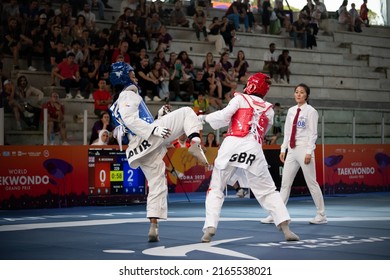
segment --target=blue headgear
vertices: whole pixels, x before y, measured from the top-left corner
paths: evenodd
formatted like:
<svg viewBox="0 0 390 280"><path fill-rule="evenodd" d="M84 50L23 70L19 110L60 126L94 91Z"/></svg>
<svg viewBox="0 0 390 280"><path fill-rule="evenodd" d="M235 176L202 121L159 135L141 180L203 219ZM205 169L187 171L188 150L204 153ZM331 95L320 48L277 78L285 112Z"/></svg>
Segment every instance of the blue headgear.
<svg viewBox="0 0 390 280"><path fill-rule="evenodd" d="M133 83L129 77L129 73L134 70L132 66L125 62L116 62L111 65L110 81L113 86L120 85L127 86Z"/></svg>

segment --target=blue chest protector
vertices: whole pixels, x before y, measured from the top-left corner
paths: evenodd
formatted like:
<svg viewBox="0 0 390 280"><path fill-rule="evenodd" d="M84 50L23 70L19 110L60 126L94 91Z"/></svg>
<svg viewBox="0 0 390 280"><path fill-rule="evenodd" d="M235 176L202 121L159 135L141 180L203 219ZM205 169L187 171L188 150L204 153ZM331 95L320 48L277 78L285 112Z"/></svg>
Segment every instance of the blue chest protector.
<svg viewBox="0 0 390 280"><path fill-rule="evenodd" d="M112 64L112 67L110 75L110 81L113 86L118 85L124 85L124 89L131 85L134 84L131 80L129 75L130 71L134 71L134 69L128 64L124 62L117 62ZM119 107L116 100L110 107L111 119L115 127L120 126L125 130L124 133L130 133L131 135L135 135L130 129L126 127L122 118L119 112ZM147 107L144 101L142 100L138 108L139 112L139 118L150 124L154 122L154 118ZM138 93L142 90L137 86L139 85L134 85L138 88ZM127 139L127 137L124 138Z"/></svg>

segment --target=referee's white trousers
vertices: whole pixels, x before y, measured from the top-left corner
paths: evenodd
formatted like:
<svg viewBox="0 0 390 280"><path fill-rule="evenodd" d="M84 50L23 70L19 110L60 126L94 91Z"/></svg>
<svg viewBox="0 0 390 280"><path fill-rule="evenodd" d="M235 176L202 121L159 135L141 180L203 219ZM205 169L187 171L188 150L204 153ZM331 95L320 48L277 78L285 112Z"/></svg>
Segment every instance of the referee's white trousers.
<svg viewBox="0 0 390 280"><path fill-rule="evenodd" d="M309 164L305 164L304 161L306 153L306 149L305 145L301 145L297 145L294 149L289 148L285 161L283 170L281 186L280 193L283 200L286 205L290 195L292 185L298 171L301 166L303 172L304 178L317 210L317 214L325 215L325 208L324 201L321 189L316 179L315 159L313 151L311 160Z"/></svg>

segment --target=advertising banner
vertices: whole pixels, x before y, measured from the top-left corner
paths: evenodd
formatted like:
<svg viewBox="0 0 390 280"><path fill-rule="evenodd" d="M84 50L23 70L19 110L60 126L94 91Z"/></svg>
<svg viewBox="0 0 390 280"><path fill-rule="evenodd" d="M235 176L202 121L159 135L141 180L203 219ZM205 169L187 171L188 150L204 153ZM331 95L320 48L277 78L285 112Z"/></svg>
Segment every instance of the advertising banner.
<svg viewBox="0 0 390 280"><path fill-rule="evenodd" d="M0 200L2 208L6 208L50 207L54 206L59 207L74 203L82 204L86 199L88 189L86 184L88 176L86 168L88 164L88 156L86 147L82 146L2 146L0 150L0 159L1 163L0 176Z"/></svg>
<svg viewBox="0 0 390 280"><path fill-rule="evenodd" d="M122 153L115 145L105 149L86 146L0 146L0 209L35 208L91 205L102 203L130 202L134 200L145 200L147 192L147 183L141 169L131 169L128 165L124 150ZM317 176L317 180L323 189L325 195L331 195L339 193L347 193L381 191L390 191L389 185L390 179L390 145L317 145L315 156ZM207 191L212 173L214 160L217 156L218 148L208 148L205 153L210 165L206 167L197 164L197 160L184 148L178 149L169 149L167 154L164 158L166 165L166 174L169 192L200 192ZM265 145L263 150L269 165L269 170L277 188L280 188L283 166L279 159L279 145ZM307 195L308 191L303 175L299 170L293 184L292 195Z"/></svg>
<svg viewBox="0 0 390 280"><path fill-rule="evenodd" d="M326 176L325 179L325 194L362 192L375 191L389 191L390 174L390 145L324 145L324 168Z"/></svg>

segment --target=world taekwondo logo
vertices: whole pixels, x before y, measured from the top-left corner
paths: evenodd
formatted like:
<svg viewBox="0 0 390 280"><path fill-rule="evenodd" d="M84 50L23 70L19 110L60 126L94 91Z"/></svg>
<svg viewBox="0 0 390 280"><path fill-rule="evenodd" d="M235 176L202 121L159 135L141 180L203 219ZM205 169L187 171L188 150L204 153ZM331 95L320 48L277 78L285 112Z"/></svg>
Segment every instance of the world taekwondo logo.
<svg viewBox="0 0 390 280"><path fill-rule="evenodd" d="M160 246L143 250L142 252L144 255L164 257L187 257L187 254L194 251L199 251L208 253L221 255L244 259L257 260L255 257L235 251L218 247L216 246L225 243L233 242L250 238L254 237L240 237L242 238L225 239L223 240L213 241L209 243L196 243L185 245L170 247ZM102 252L109 253L135 253L135 251L129 250L105 250Z"/></svg>
<svg viewBox="0 0 390 280"><path fill-rule="evenodd" d="M246 254L240 253L232 250L216 247L216 246L220 244L232 242L245 239L251 238L253 237L242 237L244 238L225 239L223 240L213 241L209 243L196 243L192 244L173 247L169 247L161 246L144 250L142 253L146 255L156 256L173 257L186 257L189 252L195 251L199 251L216 254L228 256L245 259L258 260L254 257Z"/></svg>

